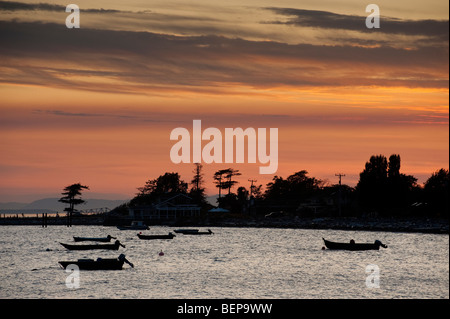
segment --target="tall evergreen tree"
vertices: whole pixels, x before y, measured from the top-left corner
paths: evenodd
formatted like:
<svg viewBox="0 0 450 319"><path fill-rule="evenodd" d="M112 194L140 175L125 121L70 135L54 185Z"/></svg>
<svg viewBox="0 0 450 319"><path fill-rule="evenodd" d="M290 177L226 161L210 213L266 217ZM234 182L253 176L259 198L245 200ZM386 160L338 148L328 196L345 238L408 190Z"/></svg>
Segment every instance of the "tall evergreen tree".
<svg viewBox="0 0 450 319"><path fill-rule="evenodd" d="M64 192L60 193L65 196L63 196L57 201L68 204L70 206L64 209L68 214L71 218L75 210L75 205L77 205L85 203L85 200L81 199L82 198L77 198L77 196L81 196L81 193L83 189L85 189L89 190L89 186L81 185L80 183L76 183L68 186L64 188Z"/></svg>
<svg viewBox="0 0 450 319"><path fill-rule="evenodd" d="M429 214L441 217L449 218L450 214L449 209L449 189L450 175L449 170L443 168L433 173L427 180L424 185L425 198L429 207Z"/></svg>
<svg viewBox="0 0 450 319"><path fill-rule="evenodd" d="M360 206L366 209L373 210L385 215L394 215L405 214L409 208L414 188L417 187L417 179L413 176L400 173L401 163L400 155L394 154L389 157L389 162L384 155L373 155L365 165L365 169L360 174L360 179L356 187L358 193Z"/></svg>
<svg viewBox="0 0 450 319"><path fill-rule="evenodd" d="M203 188L204 180L202 171L203 167L201 163L195 163L195 167L193 171L194 175L193 179L191 180L191 184L192 186L189 193L192 198L198 203L202 205L206 203L205 190L204 186Z"/></svg>

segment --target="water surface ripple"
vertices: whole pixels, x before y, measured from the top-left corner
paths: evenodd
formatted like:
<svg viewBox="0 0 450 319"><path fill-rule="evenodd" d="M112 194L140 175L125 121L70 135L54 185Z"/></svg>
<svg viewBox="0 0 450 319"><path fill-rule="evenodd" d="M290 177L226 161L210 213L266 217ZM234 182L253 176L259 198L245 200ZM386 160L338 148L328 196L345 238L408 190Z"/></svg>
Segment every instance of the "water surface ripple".
<svg viewBox="0 0 450 319"><path fill-rule="evenodd" d="M138 231L121 231L113 227L93 226L51 226L44 228L33 226L0 226L0 298L159 298L164 299L193 298L197 299L240 298L308 299L323 298L329 299L384 298L417 298L426 299L449 298L449 236L433 234L353 231L252 228L213 228L214 236L190 236L179 234L172 240L140 240L136 235ZM80 288L71 289L66 286L67 273L59 266L58 261L82 258L112 258L116 257L123 252L136 268L124 264L123 271L80 271ZM116 237L127 247L114 251L101 250L87 251L68 251L59 242L74 243L72 236L102 237L108 234ZM355 252L322 250L323 244L322 237L334 241L372 242L377 238L390 247L378 251L363 251ZM379 288L367 288L367 265L376 265L379 270ZM174 229L167 227L153 227L146 233L165 234ZM161 249L165 256L158 256Z"/></svg>

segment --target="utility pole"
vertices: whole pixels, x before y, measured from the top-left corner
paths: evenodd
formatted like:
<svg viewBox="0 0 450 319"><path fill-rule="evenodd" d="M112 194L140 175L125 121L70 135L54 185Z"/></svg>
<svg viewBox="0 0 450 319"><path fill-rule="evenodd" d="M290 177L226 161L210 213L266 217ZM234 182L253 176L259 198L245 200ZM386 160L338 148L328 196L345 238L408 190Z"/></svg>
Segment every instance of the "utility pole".
<svg viewBox="0 0 450 319"><path fill-rule="evenodd" d="M339 217L343 216L342 215L341 208L341 180L345 175L346 174L338 173L334 175L339 177L338 198L338 205Z"/></svg>
<svg viewBox="0 0 450 319"><path fill-rule="evenodd" d="M250 180L247 180L251 182L250 193L250 199L252 196L252 192L254 187L253 183L258 181L256 180L248 179Z"/></svg>
<svg viewBox="0 0 450 319"><path fill-rule="evenodd" d="M250 190L250 194L248 204L249 213L252 215L256 215L256 211L255 202L253 196L254 183L258 182L256 181L258 180L249 179L248 181L252 182L251 183Z"/></svg>
<svg viewBox="0 0 450 319"><path fill-rule="evenodd" d="M339 173L334 175L339 177L339 184L341 187L341 178L346 176L344 175L346 174Z"/></svg>

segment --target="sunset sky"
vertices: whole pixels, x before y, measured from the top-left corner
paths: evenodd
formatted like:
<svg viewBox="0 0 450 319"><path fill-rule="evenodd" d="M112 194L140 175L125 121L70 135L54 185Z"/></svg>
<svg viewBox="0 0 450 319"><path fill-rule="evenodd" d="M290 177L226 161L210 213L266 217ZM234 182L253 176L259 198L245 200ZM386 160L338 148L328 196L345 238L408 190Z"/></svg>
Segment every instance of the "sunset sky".
<svg viewBox="0 0 450 319"><path fill-rule="evenodd" d="M415 175L420 185L436 170L449 167L449 3L445 0L415 1L377 1L381 14L380 29L367 29L365 25L367 2L356 0L331 1L269 0L190 1L184 0L74 1L80 8L80 29L69 29L65 26L67 1L0 1L0 201L29 201L49 196L58 197L65 186L78 182L91 187L84 197L120 199L132 197L145 182L167 172L179 172L185 181L191 181L194 164L173 164L168 153L175 142L168 139L173 128L184 127L191 131L193 119L201 119L203 128L278 128L278 171L273 175L259 175L259 164L204 164L207 194L216 194L211 178L216 170L231 167L242 172L239 186L249 187L251 178L264 185L276 175L285 177L299 170L307 170L309 175L333 184L339 182L336 173L344 173L343 183L354 186L371 155L401 154L401 173Z"/></svg>

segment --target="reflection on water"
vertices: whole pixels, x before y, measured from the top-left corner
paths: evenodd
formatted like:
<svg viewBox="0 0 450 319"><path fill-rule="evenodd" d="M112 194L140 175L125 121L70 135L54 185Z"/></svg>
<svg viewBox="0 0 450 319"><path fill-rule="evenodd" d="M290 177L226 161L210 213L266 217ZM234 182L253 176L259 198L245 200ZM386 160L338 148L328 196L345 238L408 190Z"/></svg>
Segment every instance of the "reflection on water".
<svg viewBox="0 0 450 319"><path fill-rule="evenodd" d="M189 236L178 234L173 240L139 240L136 231L120 231L113 227L91 226L50 226L46 228L35 226L0 226L0 298L164 298L284 298L288 299L335 298L449 298L449 235L352 231L248 228L213 228L214 235L202 236ZM58 261L85 258L114 258L125 253L128 260L134 264L135 269L124 263L123 271L80 271L80 288L71 289L66 286L67 273L59 266ZM58 243L73 243L73 236L102 237L108 234L118 238L126 247L118 250L68 251ZM373 242L377 238L390 247L379 251L340 251L322 250L323 244L322 237L335 241ZM366 279L374 273L366 272L367 265L377 265L379 272L379 288L368 288ZM145 233L166 234L174 229L166 227L154 227Z"/></svg>

